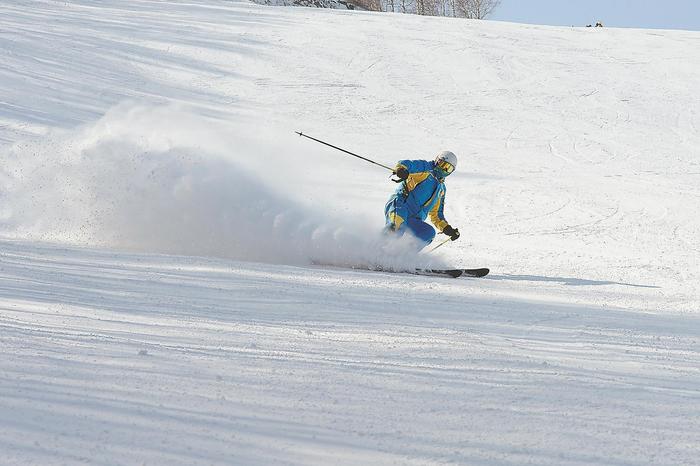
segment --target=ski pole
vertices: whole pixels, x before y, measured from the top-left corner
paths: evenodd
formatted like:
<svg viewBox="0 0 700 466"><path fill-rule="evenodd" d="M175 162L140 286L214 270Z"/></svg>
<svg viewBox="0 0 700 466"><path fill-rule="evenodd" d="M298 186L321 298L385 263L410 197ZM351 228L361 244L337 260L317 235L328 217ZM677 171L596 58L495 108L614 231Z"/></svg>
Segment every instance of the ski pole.
<svg viewBox="0 0 700 466"><path fill-rule="evenodd" d="M367 158L346 150L336 146L315 138L302 133L303 132L295 131L295 133L299 135L320 143L338 150L345 153L374 164L389 170L394 174L394 169L380 163L374 161Z"/></svg>
<svg viewBox="0 0 700 466"><path fill-rule="evenodd" d="M433 252L434 251L448 242L451 241L451 237L448 237L448 238L441 242L429 251L429 252Z"/></svg>

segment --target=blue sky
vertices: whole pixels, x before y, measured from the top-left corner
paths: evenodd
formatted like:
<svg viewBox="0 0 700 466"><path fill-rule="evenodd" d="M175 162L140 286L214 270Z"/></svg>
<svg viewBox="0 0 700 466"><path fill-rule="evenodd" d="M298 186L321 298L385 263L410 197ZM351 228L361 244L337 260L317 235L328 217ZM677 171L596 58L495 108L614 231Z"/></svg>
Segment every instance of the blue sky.
<svg viewBox="0 0 700 466"><path fill-rule="evenodd" d="M606 26L615 27L700 30L700 0L502 0L501 4L488 19L526 23L568 26L583 26L600 21Z"/></svg>

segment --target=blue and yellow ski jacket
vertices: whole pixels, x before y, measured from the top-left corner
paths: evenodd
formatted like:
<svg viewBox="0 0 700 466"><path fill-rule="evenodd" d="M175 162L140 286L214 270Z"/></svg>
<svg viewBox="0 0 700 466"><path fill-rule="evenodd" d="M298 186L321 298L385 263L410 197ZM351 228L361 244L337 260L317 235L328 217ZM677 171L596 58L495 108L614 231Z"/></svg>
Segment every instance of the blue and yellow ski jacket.
<svg viewBox="0 0 700 466"><path fill-rule="evenodd" d="M393 224L395 229L399 229L406 219L414 217L424 221L428 215L438 231L442 231L448 224L444 217L443 211L446 190L444 180L437 172L434 161L418 160L402 160L397 163L396 169L403 167L409 172L408 178L403 181L395 193L389 200L386 207L387 219Z"/></svg>

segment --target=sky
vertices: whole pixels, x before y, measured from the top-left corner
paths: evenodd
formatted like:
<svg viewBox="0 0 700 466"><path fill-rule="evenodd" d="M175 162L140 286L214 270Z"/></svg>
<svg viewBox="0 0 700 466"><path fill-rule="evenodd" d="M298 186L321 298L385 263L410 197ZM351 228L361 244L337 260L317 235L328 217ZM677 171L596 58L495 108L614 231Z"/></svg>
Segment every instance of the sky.
<svg viewBox="0 0 700 466"><path fill-rule="evenodd" d="M502 0L501 4L488 19L523 23L568 26L583 26L601 21L605 26L615 27L700 30L700 1L695 0L533 0Z"/></svg>

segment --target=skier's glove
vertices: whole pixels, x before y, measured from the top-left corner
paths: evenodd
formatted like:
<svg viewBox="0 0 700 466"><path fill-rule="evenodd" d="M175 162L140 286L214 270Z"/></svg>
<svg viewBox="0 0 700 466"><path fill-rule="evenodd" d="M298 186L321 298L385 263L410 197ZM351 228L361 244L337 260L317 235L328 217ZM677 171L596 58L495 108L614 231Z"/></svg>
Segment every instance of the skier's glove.
<svg viewBox="0 0 700 466"><path fill-rule="evenodd" d="M409 174L408 170L404 167L400 166L394 172L397 177L402 180L406 180L408 178Z"/></svg>
<svg viewBox="0 0 700 466"><path fill-rule="evenodd" d="M458 229L454 228L449 225L446 225L442 232L443 233L451 238L452 242L453 241L457 240L460 236Z"/></svg>

